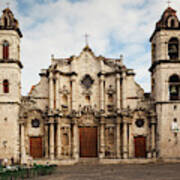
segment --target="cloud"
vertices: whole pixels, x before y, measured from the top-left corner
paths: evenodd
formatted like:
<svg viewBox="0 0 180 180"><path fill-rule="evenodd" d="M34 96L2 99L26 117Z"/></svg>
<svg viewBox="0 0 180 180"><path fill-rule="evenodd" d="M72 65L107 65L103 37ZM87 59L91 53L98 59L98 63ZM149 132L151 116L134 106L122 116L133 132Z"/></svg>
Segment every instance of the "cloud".
<svg viewBox="0 0 180 180"><path fill-rule="evenodd" d="M102 54L108 57L119 57L120 54L124 53L124 64L129 68L134 68L136 73L136 80L146 91L150 91L150 75L148 71L151 61L149 39L154 29L156 23L167 6L166 1L148 0L138 0L134 1L130 0L78 0L24 0L11 0L11 8L18 19L24 36L22 40L21 49L21 60L24 65L22 80L23 94L27 94L32 85L38 83L39 78L38 74L41 68L47 68L50 64L50 57L52 53L57 57L68 57L74 54L78 55L85 44L84 41L84 35L86 32L90 34L89 43L96 55ZM180 1L173 1L172 5L180 14ZM0 4L2 10L5 6L6 0L1 0Z"/></svg>

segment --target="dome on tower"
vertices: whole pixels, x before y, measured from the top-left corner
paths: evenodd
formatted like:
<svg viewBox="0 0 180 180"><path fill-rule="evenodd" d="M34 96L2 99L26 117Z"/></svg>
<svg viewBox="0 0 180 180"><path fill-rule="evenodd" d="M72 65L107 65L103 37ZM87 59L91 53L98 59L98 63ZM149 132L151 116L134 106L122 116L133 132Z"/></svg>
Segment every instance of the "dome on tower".
<svg viewBox="0 0 180 180"><path fill-rule="evenodd" d="M176 10L172 9L174 8L168 7L163 13L160 19L156 24L155 30L153 34L150 39L151 41L153 37L156 32L162 30L162 29L169 30L176 29L180 29L180 23L178 18L176 14Z"/></svg>
<svg viewBox="0 0 180 180"><path fill-rule="evenodd" d="M22 36L22 34L19 28L19 24L17 19L14 18L14 14L12 12L9 8L7 8L3 10L3 13L0 19L0 30L14 30L18 32L16 33L18 33L21 38Z"/></svg>

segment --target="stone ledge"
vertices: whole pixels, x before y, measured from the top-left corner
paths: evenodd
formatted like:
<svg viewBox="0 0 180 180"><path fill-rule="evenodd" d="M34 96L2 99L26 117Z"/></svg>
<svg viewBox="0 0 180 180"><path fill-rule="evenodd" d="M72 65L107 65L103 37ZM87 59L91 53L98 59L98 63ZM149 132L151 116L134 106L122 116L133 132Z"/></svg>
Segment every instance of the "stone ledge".
<svg viewBox="0 0 180 180"><path fill-rule="evenodd" d="M156 163L157 161L157 159L101 159L99 160L100 164L141 164Z"/></svg>

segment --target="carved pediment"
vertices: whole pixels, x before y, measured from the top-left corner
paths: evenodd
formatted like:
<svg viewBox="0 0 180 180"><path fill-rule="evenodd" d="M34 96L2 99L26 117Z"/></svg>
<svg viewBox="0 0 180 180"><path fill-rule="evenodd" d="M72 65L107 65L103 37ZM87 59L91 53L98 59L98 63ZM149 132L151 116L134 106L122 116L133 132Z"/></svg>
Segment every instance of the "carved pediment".
<svg viewBox="0 0 180 180"><path fill-rule="evenodd" d="M80 117L82 118L78 118L78 124L81 126L93 126L97 124L98 122L98 121L95 117L94 115L90 114L85 114Z"/></svg>

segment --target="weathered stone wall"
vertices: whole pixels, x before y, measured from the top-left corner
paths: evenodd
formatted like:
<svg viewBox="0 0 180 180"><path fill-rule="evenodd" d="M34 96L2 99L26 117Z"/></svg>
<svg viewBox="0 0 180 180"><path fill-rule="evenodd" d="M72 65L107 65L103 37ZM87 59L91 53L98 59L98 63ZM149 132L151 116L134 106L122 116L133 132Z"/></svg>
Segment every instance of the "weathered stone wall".
<svg viewBox="0 0 180 180"><path fill-rule="evenodd" d="M180 127L179 121L180 113L179 109L180 107L180 103L176 102L169 103L159 104L157 105L158 123L158 130L157 128L158 135L157 137L159 141L158 140L158 145L159 157L164 158L179 158L180 156L180 141L179 132L176 132L178 133L172 131L172 124L175 118L176 119L177 119L178 126ZM176 105L176 109L175 107Z"/></svg>
<svg viewBox="0 0 180 180"><path fill-rule="evenodd" d="M4 103L0 103L0 110L1 114L0 121L0 159L2 159L6 158L10 159L13 157L16 162L19 158L19 146L20 148L19 139L19 127L18 123L19 117L19 105L17 104L11 103L13 104Z"/></svg>

